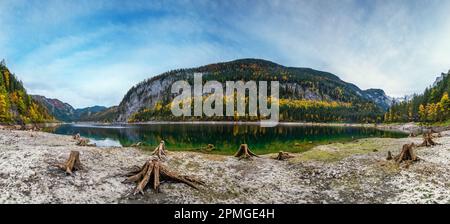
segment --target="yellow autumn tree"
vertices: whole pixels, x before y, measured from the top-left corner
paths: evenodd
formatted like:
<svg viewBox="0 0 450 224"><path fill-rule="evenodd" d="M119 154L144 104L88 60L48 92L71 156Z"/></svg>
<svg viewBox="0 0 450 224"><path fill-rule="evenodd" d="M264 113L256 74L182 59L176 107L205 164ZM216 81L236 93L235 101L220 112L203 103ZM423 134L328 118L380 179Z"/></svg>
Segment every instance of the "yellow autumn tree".
<svg viewBox="0 0 450 224"><path fill-rule="evenodd" d="M441 110L442 115L445 120L448 117L450 109L450 100L447 92L445 92L441 98L440 103L442 107Z"/></svg>
<svg viewBox="0 0 450 224"><path fill-rule="evenodd" d="M419 112L420 120L422 121L426 121L427 119L427 112L425 106L422 104L420 104L419 108Z"/></svg>
<svg viewBox="0 0 450 224"><path fill-rule="evenodd" d="M7 99L5 94L0 92L0 121L8 121L9 119L9 111Z"/></svg>

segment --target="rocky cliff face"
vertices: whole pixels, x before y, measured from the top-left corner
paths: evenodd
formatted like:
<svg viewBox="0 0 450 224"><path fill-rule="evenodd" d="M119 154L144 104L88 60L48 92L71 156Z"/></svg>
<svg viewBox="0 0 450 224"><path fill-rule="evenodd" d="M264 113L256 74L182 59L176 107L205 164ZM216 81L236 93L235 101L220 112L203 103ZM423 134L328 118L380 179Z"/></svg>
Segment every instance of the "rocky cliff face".
<svg viewBox="0 0 450 224"><path fill-rule="evenodd" d="M117 121L126 122L134 114L144 109L153 109L157 102L168 103L176 96L170 93L171 85L178 80L186 80L192 83L194 73L203 73L203 81L212 80L216 80L220 82L243 80L268 81L275 80L280 82L280 98L293 99L304 99L314 101L332 101L361 103L366 102L373 103L384 110L388 108L392 103L386 95L383 90L372 89L364 91L352 84L344 82L336 76L330 73L318 71L307 68L297 68L287 67L263 60L255 59L243 59L230 62L208 65L196 68L175 70L165 73L142 82L130 89L118 107Z"/></svg>
<svg viewBox="0 0 450 224"><path fill-rule="evenodd" d="M384 90L378 89L369 89L364 91L363 90L364 94L363 96L367 99L375 103L379 106L386 110L394 103L394 99L390 97L385 94Z"/></svg>

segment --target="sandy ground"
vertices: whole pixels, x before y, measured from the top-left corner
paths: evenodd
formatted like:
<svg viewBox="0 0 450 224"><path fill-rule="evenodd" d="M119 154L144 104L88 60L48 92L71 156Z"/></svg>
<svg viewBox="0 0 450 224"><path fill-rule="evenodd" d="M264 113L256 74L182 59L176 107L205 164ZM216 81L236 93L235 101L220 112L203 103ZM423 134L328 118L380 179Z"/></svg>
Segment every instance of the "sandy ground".
<svg viewBox="0 0 450 224"><path fill-rule="evenodd" d="M192 175L206 182L199 191L180 183L162 182L161 193L155 194L149 188L144 195L130 196L135 185L121 183L128 168L135 165L141 165L152 156L147 152L132 148L107 148L75 146L75 142L71 137L39 132L0 130L0 203L450 203L450 132L443 132L443 137L434 139L442 145L429 148L418 148L417 152L421 160L408 167L404 164L398 165L385 159L388 151L398 154L402 145L411 142L420 143L422 138L386 139L363 139L344 144L336 143L319 146L309 151L298 154L288 161L277 161L271 158L274 155L265 155L251 161L239 160L230 156L215 155L190 152L170 152L165 162L169 168L184 175ZM64 161L72 150L78 150L86 170L76 172L74 176L68 176L48 164L53 160Z"/></svg>

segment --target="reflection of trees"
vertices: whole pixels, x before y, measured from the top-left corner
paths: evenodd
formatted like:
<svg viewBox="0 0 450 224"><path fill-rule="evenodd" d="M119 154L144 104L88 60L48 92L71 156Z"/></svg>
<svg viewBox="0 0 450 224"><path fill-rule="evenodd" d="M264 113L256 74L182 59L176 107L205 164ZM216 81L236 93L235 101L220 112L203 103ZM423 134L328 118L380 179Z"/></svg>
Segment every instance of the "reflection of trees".
<svg viewBox="0 0 450 224"><path fill-rule="evenodd" d="M139 142L144 142L150 146L157 145L163 138L166 142L168 148L196 148L204 146L207 144L214 144L218 150L236 150L239 145L243 143L249 144L256 150L261 149L277 151L280 150L289 150L293 147L294 143L306 142L314 142L315 144L323 142L332 142L369 137L401 137L403 134L388 132L367 128L339 127L332 127L280 126L272 128L266 128L255 125L225 125L173 124L169 125L154 124L150 125L131 125L124 128L100 128L92 126L88 127L65 125L56 128L53 132L60 134L71 134L80 133L82 136L95 139L100 139L109 138L117 140L124 146Z"/></svg>

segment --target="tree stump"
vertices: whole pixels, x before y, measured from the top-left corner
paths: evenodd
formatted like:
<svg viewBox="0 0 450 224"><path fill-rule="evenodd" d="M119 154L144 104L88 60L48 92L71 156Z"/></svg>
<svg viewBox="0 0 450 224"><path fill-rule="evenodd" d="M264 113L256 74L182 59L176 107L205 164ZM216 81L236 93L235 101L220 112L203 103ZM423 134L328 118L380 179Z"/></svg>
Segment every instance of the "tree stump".
<svg viewBox="0 0 450 224"><path fill-rule="evenodd" d="M416 155L416 154L413 148L414 148L414 143L410 143L412 144L407 144L403 145L403 147L399 155L395 156L394 159L399 164L404 161L418 161L419 159Z"/></svg>
<svg viewBox="0 0 450 224"><path fill-rule="evenodd" d="M295 157L286 152L280 151L275 159L278 160L285 160L290 158L294 158Z"/></svg>
<svg viewBox="0 0 450 224"><path fill-rule="evenodd" d="M388 155L386 159L387 160L392 160L393 159L391 151L388 151Z"/></svg>
<svg viewBox="0 0 450 224"><path fill-rule="evenodd" d="M259 157L255 154L249 149L247 144L241 144L241 145L238 151L234 156L239 158L240 159L252 159L252 157Z"/></svg>
<svg viewBox="0 0 450 224"><path fill-rule="evenodd" d="M208 144L205 150L208 152L210 152L214 150L215 150L215 146L212 144Z"/></svg>
<svg viewBox="0 0 450 224"><path fill-rule="evenodd" d="M74 171L80 170L82 169L82 165L79 157L80 153L77 151L71 151L70 155L68 159L65 163L58 163L52 164L55 166L66 172L66 174L72 175Z"/></svg>
<svg viewBox="0 0 450 224"><path fill-rule="evenodd" d="M74 135L73 136L74 141L75 140L79 140L81 137L79 133L78 133Z"/></svg>
<svg viewBox="0 0 450 224"><path fill-rule="evenodd" d="M83 138L79 138L76 144L78 146L88 146L95 147L96 145L97 144L92 144L88 143L91 141L89 139Z"/></svg>
<svg viewBox="0 0 450 224"><path fill-rule="evenodd" d="M144 190L149 184L153 188L156 193L158 193L161 180L165 180L179 182L183 183L193 188L198 190L197 184L202 185L205 183L201 181L189 176L182 176L173 171L169 171L158 159L151 159L144 164L141 168L131 172L127 174L128 178L122 182L125 183L130 183L134 182L138 184L133 191L133 195L139 193L144 194Z"/></svg>
<svg viewBox="0 0 450 224"><path fill-rule="evenodd" d="M421 147L425 146L426 147L435 146L437 143L432 140L432 136L431 132L429 133L427 133L423 135L424 142L423 140L423 143L419 146Z"/></svg>
<svg viewBox="0 0 450 224"><path fill-rule="evenodd" d="M165 155L166 157L166 151L165 144L164 140L161 140L160 144L156 147L152 154L152 155L156 155L159 159L162 159Z"/></svg>

